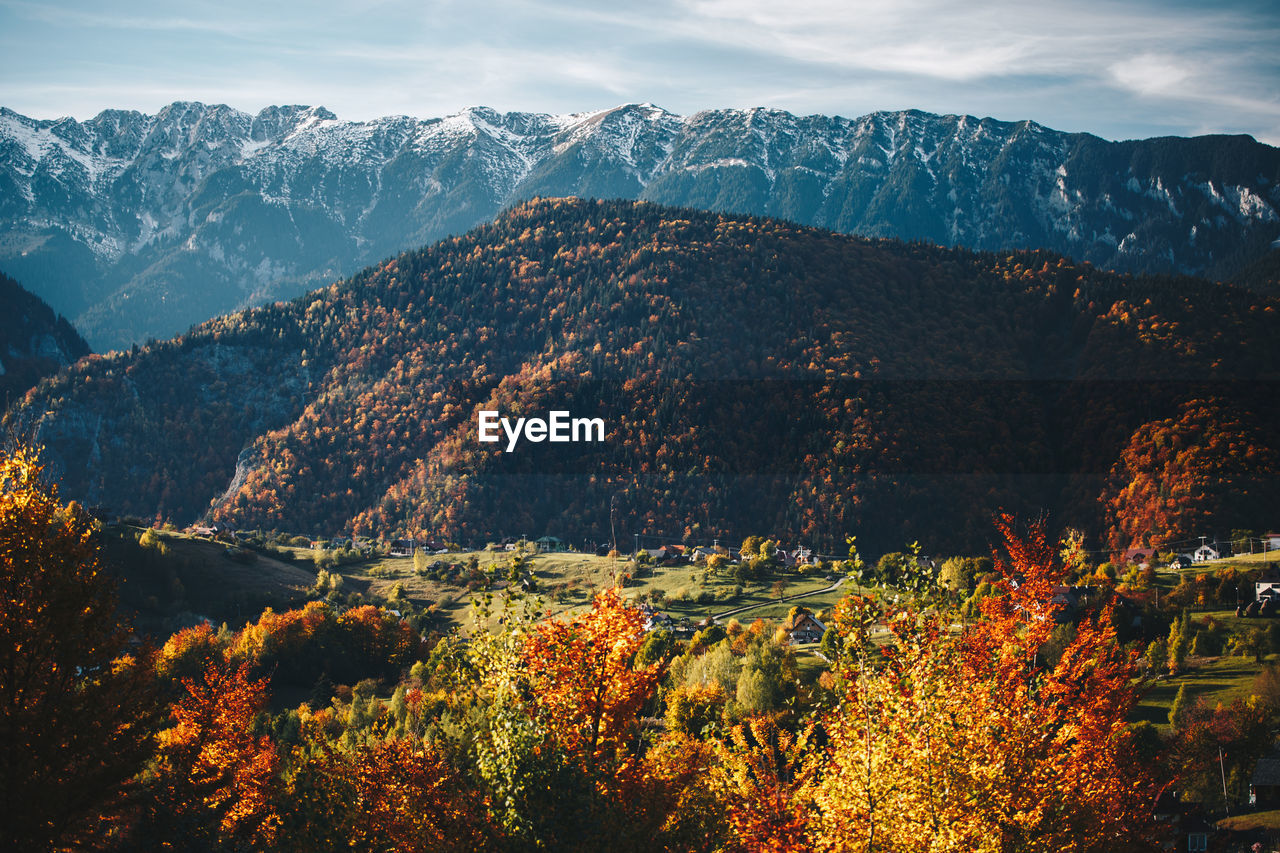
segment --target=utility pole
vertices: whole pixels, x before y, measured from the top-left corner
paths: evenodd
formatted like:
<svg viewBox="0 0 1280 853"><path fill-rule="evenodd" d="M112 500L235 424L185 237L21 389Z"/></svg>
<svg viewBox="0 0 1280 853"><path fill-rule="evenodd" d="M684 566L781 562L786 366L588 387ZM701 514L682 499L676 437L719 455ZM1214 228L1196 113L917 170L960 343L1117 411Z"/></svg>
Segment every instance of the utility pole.
<svg viewBox="0 0 1280 853"><path fill-rule="evenodd" d="M615 493L611 498L610 512L611 530L611 539L612 549L616 554L617 548L617 542L615 521L617 505L617 497Z"/></svg>
<svg viewBox="0 0 1280 853"><path fill-rule="evenodd" d="M1228 817L1230 816L1229 809L1229 803L1225 778L1225 773L1223 759L1223 752L1221 746L1219 748L1220 770L1222 781L1224 800L1224 808Z"/></svg>

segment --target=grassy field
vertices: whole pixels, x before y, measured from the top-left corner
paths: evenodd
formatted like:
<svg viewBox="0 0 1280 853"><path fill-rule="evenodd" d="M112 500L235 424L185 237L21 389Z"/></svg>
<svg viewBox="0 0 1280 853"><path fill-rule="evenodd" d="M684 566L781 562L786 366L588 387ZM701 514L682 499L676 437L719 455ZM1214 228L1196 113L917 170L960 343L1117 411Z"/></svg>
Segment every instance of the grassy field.
<svg viewBox="0 0 1280 853"><path fill-rule="evenodd" d="M797 602L816 610L831 606L843 593L838 590L794 601L793 596L824 590L832 585L822 577L787 575L783 601L777 598L772 582L741 585L733 578L711 576L700 566L637 567L628 560L573 552L534 554L527 562L548 613L555 614L587 607L595 594L614 585L625 575L635 575L624 588L624 597L636 602L650 600L656 590L661 593L661 609L674 618L686 618L694 622L745 606L753 608L736 617L745 624L757 618L780 621ZM338 569L353 589L366 589L385 598L398 583L409 600L421 605L433 605L442 623L465 630L470 624L470 605L473 593L461 586L417 576L412 558L383 557ZM507 552L480 551L443 554L430 559L465 565L474 556L481 570L503 577L511 555ZM300 548L299 556L310 552Z"/></svg>
<svg viewBox="0 0 1280 853"><path fill-rule="evenodd" d="M140 615L139 627L158 631L200 616L237 627L257 617L263 607L299 607L316 581L315 559L325 553L297 547L281 548L293 557L292 562L257 553L243 562L229 557L227 546L179 533L156 533L164 549L144 548L137 543L144 529L116 526L104 536L108 559L123 567L121 600ZM781 601L771 583L740 584L731 577L717 577L699 566L639 567L627 560L570 552L533 555L527 559L545 615L586 608L595 594L633 573L623 593L631 601L660 600L659 608L674 618L697 623L711 616L749 624L757 618L780 623L797 603L816 613L829 608L853 588L846 585L834 590L824 576L787 574ZM418 575L412 558L379 556L332 569L343 576L342 591L390 598L397 583L413 604L430 609L438 631L456 628L466 634L473 626L472 599L484 592L468 590L464 580L441 581ZM1248 695L1261 666L1250 657L1192 658L1187 673L1159 679L1143 698L1137 716L1164 727L1178 688L1186 683L1190 694L1216 704ZM494 587L504 587L510 552L476 551L435 555L430 560L466 566L473 557L481 572L499 579ZM1272 624L1273 620L1237 618L1232 610L1195 611L1196 620L1212 617L1229 632L1237 633ZM1235 559L1218 564L1201 564L1184 572L1160 571L1157 585L1169 590L1186 574L1197 574L1241 562ZM801 649L801 661L811 669L825 665L811 650ZM491 628L501 614L493 612L489 621Z"/></svg>
<svg viewBox="0 0 1280 853"><path fill-rule="evenodd" d="M420 605L432 606L444 628L455 627L465 632L472 624L471 601L480 591L472 591L462 585L421 577L415 572L413 558L381 557L364 563L339 568L345 578L363 584L376 595L389 597L395 584L400 584L406 598ZM529 568L538 584L537 594L543 597L549 612L556 613L589 603L595 592L613 585L614 579L632 568L628 561L575 553L549 553L529 557ZM481 571L504 579L510 555L506 552L473 551L432 556L431 561L466 565L474 556ZM495 586L504 588L506 580L500 580Z"/></svg>
<svg viewBox="0 0 1280 853"><path fill-rule="evenodd" d="M1149 721L1167 729L1169 712L1180 687L1185 684L1191 697L1204 699L1208 704L1227 703L1250 695L1255 678L1266 664L1280 661L1280 655L1271 654L1260 665L1251 657L1233 656L1190 658L1186 672L1175 677L1162 676L1145 695L1138 709L1137 718ZM1163 594L1177 586L1184 576L1192 578L1202 574L1213 574L1232 565L1243 569L1256 569L1266 562L1280 560L1280 552L1272 551L1265 557L1261 554L1198 564L1182 570L1159 569L1155 582ZM1259 628L1267 628L1276 623L1274 619L1236 617L1234 608L1219 607L1214 609L1192 609L1192 618L1197 621L1211 619L1220 625L1231 635L1237 635Z"/></svg>
<svg viewBox="0 0 1280 853"><path fill-rule="evenodd" d="M122 575L122 595L129 607L143 615L155 630L162 631L167 623L193 621L202 616L237 627L269 607L300 606L316 583L317 565L333 554L296 546L274 546L270 552L238 551L241 559L233 559L227 545L177 532L154 531L149 535L162 544L146 548L138 544L145 528L113 525L104 537L107 553ZM673 617L697 622L741 607L751 608L735 617L746 624L758 618L779 622L797 602L815 611L830 607L844 592L828 590L832 583L821 576L786 575L781 600L771 582L741 584L731 577L716 577L700 566L642 567L626 559L567 552L532 555L526 559L545 613L555 614L587 607L596 593L627 579L624 596L635 602L657 599L659 608ZM418 575L413 558L378 555L327 569L342 576L341 592L391 598L397 584L406 599L433 612L440 630L456 628L465 632L472 626L472 600L484 592L479 583L468 589L466 569L447 580ZM466 567L473 559L482 574L493 577L495 593L505 587L510 551L472 551L431 556L428 561ZM819 594L792 601L796 595Z"/></svg>
<svg viewBox="0 0 1280 853"><path fill-rule="evenodd" d="M1267 810L1232 816L1219 821L1217 825L1222 828L1234 831L1248 831L1258 829L1274 832L1280 831L1280 810Z"/></svg>
<svg viewBox="0 0 1280 853"><path fill-rule="evenodd" d="M1157 570L1157 576L1165 578L1173 578L1175 582L1183 575L1193 576L1205 573L1212 574L1222 569L1233 566L1243 569L1261 569L1271 562L1280 565L1280 551L1273 550L1266 552L1262 552L1231 557L1218 560L1195 563L1188 567L1174 570L1163 567Z"/></svg>
<svg viewBox="0 0 1280 853"><path fill-rule="evenodd" d="M1251 658L1239 657L1223 657L1219 658L1190 659L1188 671L1174 677L1165 676L1152 687L1139 705L1137 717L1167 728L1169 713L1179 688L1185 683L1189 698L1202 698L1211 705L1218 703L1228 704L1238 698L1244 698L1250 695L1254 680L1262 667Z"/></svg>
<svg viewBox="0 0 1280 853"><path fill-rule="evenodd" d="M163 633L176 625L193 624L203 618L237 627L258 616L265 607L285 608L301 605L315 580L314 571L260 554L242 554L243 561L231 558L226 545L173 532L153 531L151 548L138 544L146 529L127 525L111 525L102 532L103 561L119 580L119 598L124 609L136 615L134 625L142 630Z"/></svg>
<svg viewBox="0 0 1280 853"><path fill-rule="evenodd" d="M1211 570L1237 564L1264 564L1272 562L1280 564L1280 549L1252 554L1245 554L1208 562L1196 564L1197 567L1207 567Z"/></svg>

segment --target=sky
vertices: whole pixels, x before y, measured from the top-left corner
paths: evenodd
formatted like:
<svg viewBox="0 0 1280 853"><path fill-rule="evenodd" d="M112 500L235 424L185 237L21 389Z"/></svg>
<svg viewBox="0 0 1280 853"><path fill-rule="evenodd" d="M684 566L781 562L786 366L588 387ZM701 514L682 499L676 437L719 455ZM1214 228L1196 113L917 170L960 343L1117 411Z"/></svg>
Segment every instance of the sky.
<svg viewBox="0 0 1280 853"><path fill-rule="evenodd" d="M704 109L764 107L848 117L904 108L1036 122L1059 130L1091 132L1108 139L1242 132L1280 146L1280 1L1158 2L1154 0L1083 0L1050 3L1033 0L677 0L620 2L563 0L348 0L344 2L120 0L0 0L0 105L37 118L88 118L109 107L154 112L176 99L226 104L250 113L272 104L324 105L344 119L370 119L386 115L444 116L469 106L548 113L582 112L647 101L682 115Z"/></svg>

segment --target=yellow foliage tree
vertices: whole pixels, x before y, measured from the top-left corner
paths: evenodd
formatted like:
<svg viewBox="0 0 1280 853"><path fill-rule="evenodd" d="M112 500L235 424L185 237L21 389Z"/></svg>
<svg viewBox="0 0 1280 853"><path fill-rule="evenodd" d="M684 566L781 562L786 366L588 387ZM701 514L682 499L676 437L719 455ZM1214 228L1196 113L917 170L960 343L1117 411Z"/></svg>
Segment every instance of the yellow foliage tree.
<svg viewBox="0 0 1280 853"><path fill-rule="evenodd" d="M125 654L128 630L117 621L112 581L100 567L92 522L75 504L62 504L54 486L45 483L36 451L18 446L0 455L0 708L0 846L12 850L44 849L78 843L87 834L99 839L121 832L115 824L125 786L146 759L156 715L146 651Z"/></svg>
<svg viewBox="0 0 1280 853"><path fill-rule="evenodd" d="M810 748L803 761L792 754L787 763L801 767L784 803L803 805L803 828L796 827L796 812L774 807L772 821L759 820L761 796L740 799L733 820L762 841L739 845L752 851L787 847L831 851L1118 851L1149 848L1154 787L1147 769L1138 762L1127 720L1136 702L1136 659L1119 645L1107 615L1085 619L1058 662L1050 667L1038 653L1056 624L1051 599L1063 571L1041 526L1020 538L1003 522L1008 557L996 565L1002 579L982 605L982 619L958 632L944 615L910 606L886 613L865 599L847 599L834 615L853 658L842 660L834 679L840 703L816 722L826 744ZM872 627L889 624L893 640L880 648L869 641ZM756 736L754 766L781 749ZM750 751L750 740L739 736L737 752Z"/></svg>

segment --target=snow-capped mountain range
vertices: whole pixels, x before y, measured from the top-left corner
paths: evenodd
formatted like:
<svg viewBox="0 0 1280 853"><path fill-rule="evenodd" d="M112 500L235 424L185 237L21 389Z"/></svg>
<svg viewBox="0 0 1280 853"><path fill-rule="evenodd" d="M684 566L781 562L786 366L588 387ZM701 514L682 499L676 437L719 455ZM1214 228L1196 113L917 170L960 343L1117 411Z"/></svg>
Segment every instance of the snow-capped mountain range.
<svg viewBox="0 0 1280 853"><path fill-rule="evenodd" d="M682 117L648 104L559 116L470 108L445 118L388 117L368 122L343 121L321 107L272 106L253 116L222 105L178 102L153 115L110 110L86 121L33 119L0 108L0 267L75 321L95 349L126 346L249 304L292 297L402 250L463 231L532 195L614 197L780 217L845 232L931 241L979 249L1046 248L1114 270L1228 275L1271 249L1280 237L1280 151L1244 135L1109 142L1090 135L1062 133L1036 124L911 111L875 113L858 118L799 116L776 110L713 110Z"/></svg>

